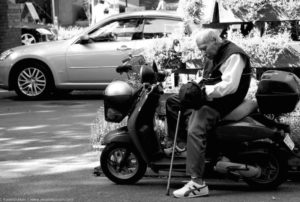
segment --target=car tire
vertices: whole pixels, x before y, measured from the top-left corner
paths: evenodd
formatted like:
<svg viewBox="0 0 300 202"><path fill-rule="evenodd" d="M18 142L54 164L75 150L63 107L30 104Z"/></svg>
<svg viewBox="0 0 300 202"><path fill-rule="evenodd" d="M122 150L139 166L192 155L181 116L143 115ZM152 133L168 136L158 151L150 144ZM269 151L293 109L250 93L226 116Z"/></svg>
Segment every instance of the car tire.
<svg viewBox="0 0 300 202"><path fill-rule="evenodd" d="M47 96L48 96L51 91L53 85L53 81L50 73L46 66L44 64L37 62L33 62L31 63L27 63L23 66L17 69L14 79L14 84L15 92L21 97L25 99L27 99L34 100L43 98Z"/></svg>
<svg viewBox="0 0 300 202"><path fill-rule="evenodd" d="M33 44L38 42L37 38L34 34L29 32L24 32L26 33L22 33L21 38L22 45L28 45Z"/></svg>

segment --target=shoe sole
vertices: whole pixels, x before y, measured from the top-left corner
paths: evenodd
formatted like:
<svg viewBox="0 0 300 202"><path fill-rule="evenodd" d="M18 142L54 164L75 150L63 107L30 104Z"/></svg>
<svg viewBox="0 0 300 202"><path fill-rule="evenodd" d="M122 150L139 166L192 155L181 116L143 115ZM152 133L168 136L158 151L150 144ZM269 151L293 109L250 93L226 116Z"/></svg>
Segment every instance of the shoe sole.
<svg viewBox="0 0 300 202"><path fill-rule="evenodd" d="M174 194L172 195L176 198L190 198L203 197L207 197L210 195L208 194L197 195L189 196L175 196Z"/></svg>

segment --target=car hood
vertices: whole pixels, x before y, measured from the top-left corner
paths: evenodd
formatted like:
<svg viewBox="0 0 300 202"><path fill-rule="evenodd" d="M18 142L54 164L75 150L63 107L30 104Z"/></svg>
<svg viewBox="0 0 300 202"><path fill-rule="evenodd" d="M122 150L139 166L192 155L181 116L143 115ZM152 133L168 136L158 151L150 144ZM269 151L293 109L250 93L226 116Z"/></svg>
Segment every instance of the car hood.
<svg viewBox="0 0 300 202"><path fill-rule="evenodd" d="M31 45L19 46L12 49L16 52L29 54L33 54L37 52L44 52L44 51L49 53L54 52L54 53L65 52L66 49L70 43L70 41L68 40L58 40L60 41L43 42Z"/></svg>

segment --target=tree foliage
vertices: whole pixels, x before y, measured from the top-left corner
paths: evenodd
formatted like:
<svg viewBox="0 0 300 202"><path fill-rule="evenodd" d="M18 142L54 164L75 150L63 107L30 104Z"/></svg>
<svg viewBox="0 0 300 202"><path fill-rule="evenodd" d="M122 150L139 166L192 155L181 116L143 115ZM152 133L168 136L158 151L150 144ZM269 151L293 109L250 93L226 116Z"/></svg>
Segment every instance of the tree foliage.
<svg viewBox="0 0 300 202"><path fill-rule="evenodd" d="M177 12L181 15L183 16L186 21L200 22L202 18L203 14L203 10L202 10L204 5L202 0L179 0Z"/></svg>
<svg viewBox="0 0 300 202"><path fill-rule="evenodd" d="M285 0L249 0L245 1L235 0L222 0L222 3L225 8L230 9L237 15L238 15L242 16L244 20L251 21L255 21L260 20L265 17L270 17L270 15L284 15L284 16L289 18L290 19L299 19L300 7L300 2L298 1L289 1L289 2Z"/></svg>

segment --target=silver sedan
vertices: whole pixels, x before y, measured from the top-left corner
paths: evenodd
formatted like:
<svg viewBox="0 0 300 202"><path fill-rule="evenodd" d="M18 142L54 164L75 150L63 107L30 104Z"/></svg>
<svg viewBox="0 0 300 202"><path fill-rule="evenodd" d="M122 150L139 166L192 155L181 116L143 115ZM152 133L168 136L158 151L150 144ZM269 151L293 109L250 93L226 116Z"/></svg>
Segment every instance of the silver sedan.
<svg viewBox="0 0 300 202"><path fill-rule="evenodd" d="M153 43L153 39L164 37L172 33L176 32L184 27L182 18L175 13L171 12L149 11L142 11L115 15L107 18L100 22L96 25L88 28L80 34L68 40L42 43L32 45L13 48L1 53L0 58L0 88L11 90L15 90L18 95L24 98L31 99L37 99L47 96L52 92L59 91L104 89L111 81L119 76L115 71L116 67L121 64L123 59L127 58L132 51L141 49L146 47Z"/></svg>

